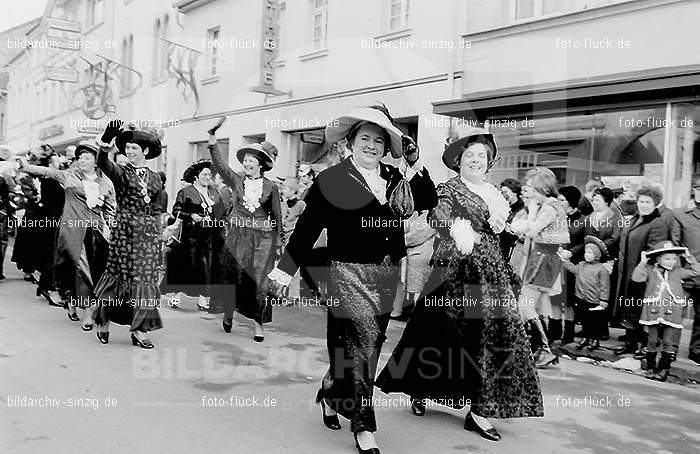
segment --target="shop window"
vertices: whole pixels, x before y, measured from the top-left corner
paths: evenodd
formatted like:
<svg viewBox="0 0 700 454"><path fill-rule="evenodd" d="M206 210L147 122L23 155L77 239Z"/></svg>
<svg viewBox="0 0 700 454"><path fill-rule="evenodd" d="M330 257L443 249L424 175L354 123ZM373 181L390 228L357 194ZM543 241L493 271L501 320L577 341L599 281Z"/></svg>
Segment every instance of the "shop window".
<svg viewBox="0 0 700 454"><path fill-rule="evenodd" d="M560 184L571 185L582 188L590 178L614 178L618 180L630 177L644 177L648 182L663 183L666 106L654 108L536 119L516 118L490 119L489 127L498 144L500 158L491 172L491 181L497 183L506 178L515 178L522 181L528 169L535 166L549 167L556 175Z"/></svg>
<svg viewBox="0 0 700 454"><path fill-rule="evenodd" d="M194 158L192 162L202 159L211 159L210 153L208 149L208 142L196 142L191 144L194 151ZM229 162L229 139L218 139L217 142L223 158L225 162Z"/></svg>

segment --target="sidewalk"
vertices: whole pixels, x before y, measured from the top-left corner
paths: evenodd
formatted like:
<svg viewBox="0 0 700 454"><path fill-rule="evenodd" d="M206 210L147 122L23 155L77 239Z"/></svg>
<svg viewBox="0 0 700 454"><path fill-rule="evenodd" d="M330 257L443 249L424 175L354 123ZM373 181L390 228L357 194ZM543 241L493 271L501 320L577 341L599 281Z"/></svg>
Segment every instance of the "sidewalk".
<svg viewBox="0 0 700 454"><path fill-rule="evenodd" d="M624 329L610 328L610 340L600 342L600 348L592 352L585 348L579 351L575 349L576 343L557 346L558 353L579 361L597 363L602 366L630 372L636 375L643 376L645 371L641 370L641 361L634 359L631 354L619 356L614 355L614 349L623 343L616 339L625 333ZM672 364L667 382L682 384L700 384L700 367L688 359L688 349L692 326L692 320L685 319L679 347L678 358Z"/></svg>

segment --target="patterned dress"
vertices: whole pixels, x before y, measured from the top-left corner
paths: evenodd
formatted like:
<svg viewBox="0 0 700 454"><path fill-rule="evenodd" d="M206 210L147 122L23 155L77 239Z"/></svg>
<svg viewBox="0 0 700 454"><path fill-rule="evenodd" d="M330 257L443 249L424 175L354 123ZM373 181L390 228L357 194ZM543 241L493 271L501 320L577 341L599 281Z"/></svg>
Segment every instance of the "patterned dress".
<svg viewBox="0 0 700 454"><path fill-rule="evenodd" d="M109 160L107 150L103 148L98 155L98 166L113 183L118 206L112 231L107 267L94 291L99 304L92 316L97 324L102 324L108 321L123 325L131 325L131 330L148 331L163 328L158 309L160 304L159 277L159 270L161 259L160 218L161 211L160 200L162 185L159 174L145 167L137 168L129 164L124 166L116 164Z"/></svg>
<svg viewBox="0 0 700 454"><path fill-rule="evenodd" d="M433 270L414 312L395 350L377 380L377 386L385 392L402 392L417 398L426 398L454 408L470 405L475 414L490 418L503 418L543 416L543 405L539 381L516 301L511 288L513 271L505 262L501 251L499 238L489 225L489 207L457 177L437 187L439 200L429 219L430 225L438 231L432 262ZM449 232L455 218L471 220L472 229L482 237L470 255L465 256L459 252Z"/></svg>

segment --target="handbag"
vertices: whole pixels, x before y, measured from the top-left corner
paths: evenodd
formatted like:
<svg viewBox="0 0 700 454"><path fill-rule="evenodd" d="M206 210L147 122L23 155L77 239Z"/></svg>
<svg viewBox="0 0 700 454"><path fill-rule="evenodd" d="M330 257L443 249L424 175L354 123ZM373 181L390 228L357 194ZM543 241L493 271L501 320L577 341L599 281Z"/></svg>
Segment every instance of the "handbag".
<svg viewBox="0 0 700 454"><path fill-rule="evenodd" d="M397 185L390 194L388 202L394 214L403 219L410 217L414 210L414 204L412 192L409 183L403 178L401 178Z"/></svg>
<svg viewBox="0 0 700 454"><path fill-rule="evenodd" d="M179 211L175 219L174 223L166 227L163 232L162 238L165 243L166 247L173 248L178 247L181 243L182 224L182 219L179 218Z"/></svg>

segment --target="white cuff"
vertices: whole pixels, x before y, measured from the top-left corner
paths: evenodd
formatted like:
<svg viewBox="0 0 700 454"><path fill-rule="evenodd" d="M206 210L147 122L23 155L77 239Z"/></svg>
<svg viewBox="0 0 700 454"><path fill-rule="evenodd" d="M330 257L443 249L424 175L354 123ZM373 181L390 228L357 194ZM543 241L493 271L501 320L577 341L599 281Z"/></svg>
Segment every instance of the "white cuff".
<svg viewBox="0 0 700 454"><path fill-rule="evenodd" d="M475 233L468 220L457 218L450 229L450 236L454 239L458 249L462 254L468 255L472 253L475 242Z"/></svg>
<svg viewBox="0 0 700 454"><path fill-rule="evenodd" d="M277 268L274 268L267 276L269 279L274 281L283 286L289 286L293 278L293 277Z"/></svg>
<svg viewBox="0 0 700 454"><path fill-rule="evenodd" d="M106 148L111 148L111 143L105 143L101 141L101 138L95 138L95 142L99 147ZM114 140L114 138L112 142L113 144Z"/></svg>

